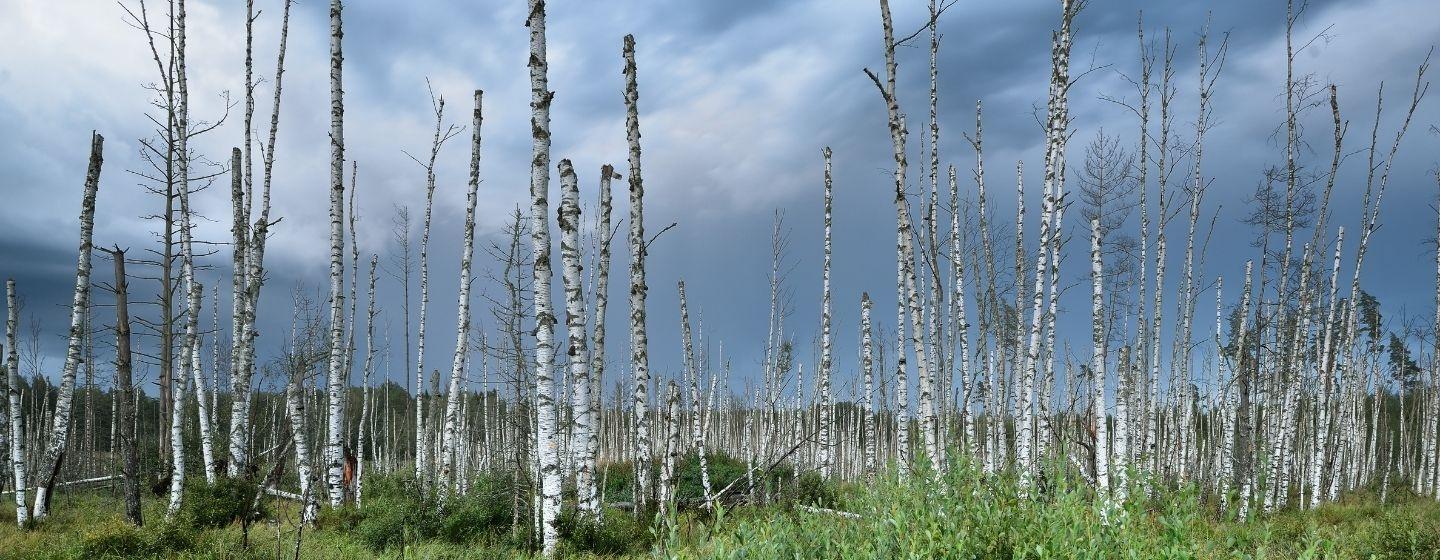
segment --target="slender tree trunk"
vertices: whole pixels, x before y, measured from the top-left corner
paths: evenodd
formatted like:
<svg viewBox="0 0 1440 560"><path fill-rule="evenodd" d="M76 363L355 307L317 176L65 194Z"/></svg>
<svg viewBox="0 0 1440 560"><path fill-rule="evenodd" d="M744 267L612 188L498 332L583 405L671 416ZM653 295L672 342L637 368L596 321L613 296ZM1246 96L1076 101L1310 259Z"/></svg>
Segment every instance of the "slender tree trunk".
<svg viewBox="0 0 1440 560"><path fill-rule="evenodd" d="M103 136L92 132L90 156L83 192L80 217L80 241L75 284L70 317L69 340L54 411L54 425L46 451L41 461L40 479L35 489L35 499L32 511L34 520L43 520L48 514L50 493L56 484L65 455L69 434L72 400L76 376L81 359L82 315L89 304L92 242L95 212L95 204L103 158ZM11 375L19 377L15 370L18 365L12 356ZM13 329L11 329L11 355L15 352ZM13 324L15 309L12 301L10 320ZM17 491L24 486L17 481ZM10 297L14 298L12 282ZM181 13L183 19L183 0Z"/></svg>
<svg viewBox="0 0 1440 560"><path fill-rule="evenodd" d="M700 376L693 346L684 280L678 283L684 373L690 387L692 419L691 426L691 438L696 451L701 473L701 479L704 504L707 510L713 508L708 466L706 456L701 395L698 381Z"/></svg>
<svg viewBox="0 0 1440 560"><path fill-rule="evenodd" d="M910 341L915 350L917 371L920 379L922 392L929 388L931 377L925 342L925 329L917 285L917 261L908 200L905 195L907 165L905 151L907 133L903 116L899 109L896 87L895 41L888 0L880 0L885 51L886 80L884 84L872 73L867 72L880 90L887 107L888 121L896 166L895 177L895 201L897 213L898 256L901 266L900 311L902 318L905 308L909 310L911 332ZM933 447L933 434L927 434L927 446ZM934 457L936 449L927 449ZM903 348L897 348L897 352L903 354ZM907 429L902 423L901 430Z"/></svg>
<svg viewBox="0 0 1440 560"><path fill-rule="evenodd" d="M668 383L667 402L663 417L666 448L661 467L659 491L659 515L663 520L675 510L675 492L678 475L677 466L680 453L679 446L679 428L678 424L679 410L679 387L673 380Z"/></svg>
<svg viewBox="0 0 1440 560"><path fill-rule="evenodd" d="M357 508L362 506L364 471L366 462L370 456L369 447L379 442L373 441L371 424L374 413L372 399L370 395L370 380L373 369L374 347L374 319L376 315L375 306L377 257L372 255L370 262L366 320L366 354L363 366L362 415L358 436L357 449L358 459L354 479L354 500ZM387 402L389 397L389 385L385 387Z"/></svg>
<svg viewBox="0 0 1440 560"><path fill-rule="evenodd" d="M570 160L564 158L559 165L562 193L557 222L562 234L561 244L562 272L566 310L568 382L572 385L572 415L573 427L570 449L576 463L576 488L580 513L592 519L598 519L599 511L598 496L595 486L596 457L591 453L590 440L594 437L596 418L592 393L591 365L587 342L584 290L581 274L580 222L581 218L578 181Z"/></svg>
<svg viewBox="0 0 1440 560"><path fill-rule="evenodd" d="M638 83L634 37L627 34L623 42L624 71L626 82L625 99L627 111L626 126L629 156L630 224L628 244L630 248L630 319L631 353L634 393L634 417L635 465L638 477L636 486L635 511L640 512L649 494L651 443L648 406L648 386L650 381L646 316L646 299L648 288L645 282L645 262L647 254L647 241L644 236L643 211L644 190L641 169L641 153L638 117Z"/></svg>
<svg viewBox="0 0 1440 560"><path fill-rule="evenodd" d="M7 309L5 367L8 383L7 396L10 434L8 451L15 490L16 519L18 527L23 528L28 524L30 510L26 501L28 456L27 439L21 394L22 380L19 370L17 325L19 309L17 303L16 285L14 279L7 279L6 284Z"/></svg>
<svg viewBox="0 0 1440 560"><path fill-rule="evenodd" d="M452 362L441 455L441 469L439 487L442 496L446 496L455 482L455 467L458 438L466 436L458 431L457 418L460 404L465 398L461 380L465 368L471 323L470 299L471 272L473 258L480 162L482 113L482 92L475 89L472 123L472 143L469 184L460 268L457 304L457 330L455 351Z"/></svg>
<svg viewBox="0 0 1440 560"><path fill-rule="evenodd" d="M251 230L251 239L247 246L245 281L246 285L243 297L241 335L236 341L232 356L233 367L232 380L229 475L233 477L245 472L250 468L251 422L251 402L250 393L255 363L256 313L264 278L263 259L269 230L270 192L275 150L278 132L279 114L291 0L286 0L284 5L274 81L274 90L267 144L262 163L262 198L259 218L254 221Z"/></svg>
<svg viewBox="0 0 1440 560"><path fill-rule="evenodd" d="M876 464L876 408L874 404L873 346L870 315L872 303L867 291L863 292L861 303L861 365L864 388L863 396L864 418L859 439L863 448L863 470L866 480L874 480Z"/></svg>
<svg viewBox="0 0 1440 560"><path fill-rule="evenodd" d="M344 143L343 128L342 49L342 0L330 0L330 149L330 299L328 381L328 413L326 453L327 469L327 486L331 507L338 507L342 499L341 479L344 459L342 449L343 392L348 384L348 371L343 371L345 350L343 305L344 247Z"/></svg>
<svg viewBox="0 0 1440 560"><path fill-rule="evenodd" d="M832 193L831 151L828 146L823 149L824 165L824 197L823 226L824 230L822 276L822 294L820 360L817 378L819 406L819 455L818 460L820 476L829 479L832 474L832 429L833 419L831 387L832 365L831 330L831 301L830 278L832 247L831 239Z"/></svg>
<svg viewBox="0 0 1440 560"><path fill-rule="evenodd" d="M620 177L610 164L602 166L599 191L599 219L595 233L599 244L595 285L593 343L591 351L591 408L594 420L587 444L586 454L593 471L598 465L600 453L604 406L601 390L601 376L605 369L605 345L608 304L609 275L611 266L611 249L613 234L611 223L612 202L611 181ZM581 511L599 512L603 502L592 485L590 494L580 494ZM617 391L617 404L620 395Z"/></svg>
<svg viewBox="0 0 1440 560"><path fill-rule="evenodd" d="M316 519L317 508L313 494L314 476L308 434L306 427L303 389L302 384L304 371L291 372L292 378L287 385L286 396L286 404L296 455L297 471L301 488L302 504L302 524L313 525Z"/></svg>
<svg viewBox="0 0 1440 560"><path fill-rule="evenodd" d="M1103 239L1098 216L1090 219L1091 239L1092 322L1091 402L1091 417L1094 424L1094 431L1095 483L1100 492L1108 495L1111 491L1109 476L1109 461L1110 455L1108 431L1108 421L1105 404L1106 394L1106 354L1108 344L1105 331L1104 288L1104 274L1101 250Z"/></svg>
<svg viewBox="0 0 1440 560"><path fill-rule="evenodd" d="M555 555L559 529L556 524L560 507L561 480L557 415L553 378L554 336L555 319L551 294L552 268L548 213L548 191L550 151L550 106L554 93L548 90L544 0L530 0L527 26L530 31L531 118L533 142L530 190L531 200L531 232L534 273L534 303L536 322L536 370L540 483L540 495L543 552L546 557Z"/></svg>
<svg viewBox="0 0 1440 560"><path fill-rule="evenodd" d="M134 419L132 375L131 335L128 305L128 286L125 268L125 252L118 247L110 252L115 266L116 347L115 382L111 398L116 404L111 426L124 426L124 428L112 429L112 439L118 436L119 460L125 516L128 521L137 527L143 524L141 512L138 480L139 474L135 435L131 429Z"/></svg>

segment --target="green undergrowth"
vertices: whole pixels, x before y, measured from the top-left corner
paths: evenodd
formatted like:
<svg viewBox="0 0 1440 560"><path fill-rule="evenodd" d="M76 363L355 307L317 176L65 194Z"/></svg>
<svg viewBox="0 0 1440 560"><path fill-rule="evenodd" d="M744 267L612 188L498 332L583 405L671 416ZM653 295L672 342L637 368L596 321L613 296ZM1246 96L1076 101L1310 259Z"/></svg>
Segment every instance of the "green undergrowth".
<svg viewBox="0 0 1440 560"><path fill-rule="evenodd" d="M797 558L891 559L967 558L1098 559L1102 558L1245 559L1440 559L1440 506L1435 501L1396 493L1383 506L1373 494L1359 493L1309 511L1289 510L1243 522L1223 513L1190 488L1158 489L1146 500L1144 489L1136 486L1125 504L1099 498L1091 488L1064 479L1031 483L1025 492L1014 477L983 476L971 469L959 468L939 478L919 472L903 483L890 476L864 490L843 494L832 511L799 508L739 509L719 515L720 521L699 527L676 527L665 540L663 555L672 558Z"/></svg>
<svg viewBox="0 0 1440 560"><path fill-rule="evenodd" d="M757 493L772 497L766 505L752 505L745 480L743 463L719 456L709 460L713 491L731 485L713 511L704 509L696 457L690 456L680 466L679 510L661 519L649 508L636 515L627 509L607 506L599 523L574 517L571 490L558 524L563 558L812 558L877 559L966 558L1427 559L1440 560L1440 503L1392 489L1383 505L1373 492L1356 492L1313 510L1288 510L1246 521L1239 521L1190 488L1158 488L1149 495L1138 485L1124 504L1101 499L1085 484L1065 478L1035 481L1025 491L1013 477L983 475L962 466L938 478L919 471L903 482L892 475L864 484L832 484L811 473L775 472L757 480ZM0 508L0 560L142 558L260 559L300 558L532 558L537 544L531 534L528 504L515 508L514 482L507 476L477 477L466 496L443 499L403 475L366 478L364 508L323 509L315 527L299 527L299 509L289 501L267 499L253 516L248 536L242 533L240 497L253 497L254 487L224 480L211 487L198 482L187 491L182 511L167 523L164 497L146 496L142 503L146 525L136 529L123 520L121 499L112 488L58 493L51 517L23 531L14 526L14 507ZM617 464L605 475L607 504L630 500L631 465Z"/></svg>

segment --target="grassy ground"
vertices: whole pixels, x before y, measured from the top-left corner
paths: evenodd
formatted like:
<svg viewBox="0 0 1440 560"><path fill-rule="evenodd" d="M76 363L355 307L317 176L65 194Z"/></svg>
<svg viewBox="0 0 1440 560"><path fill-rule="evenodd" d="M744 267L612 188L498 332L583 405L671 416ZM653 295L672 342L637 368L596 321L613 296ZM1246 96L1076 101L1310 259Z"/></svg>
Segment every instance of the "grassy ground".
<svg viewBox="0 0 1440 560"><path fill-rule="evenodd" d="M1245 523L1226 517L1188 491L1171 491L1150 500L1133 500L1123 506L1108 506L1083 486L1049 485L1040 498L1021 499L1013 482L982 478L962 469L938 481L912 486L885 479L868 486L814 489L800 495L856 516L802 509L795 502L765 507L737 507L711 514L689 510L654 528L620 511L608 511L602 527L580 526L562 519L563 555L570 558L875 558L1349 558L1440 559L1440 503L1395 492L1384 506L1372 495L1360 493L1313 511L1287 511ZM496 481L480 480L472 497L440 504L423 497L404 479L378 479L367 483L367 506L363 512L347 509L324 513L317 528L299 529L297 508L286 502L274 502L250 530L247 547L239 523L226 523L225 492L198 491L187 498L189 505L174 523L165 523L162 498L144 500L145 528L132 528L122 520L119 497L108 489L59 493L50 518L23 532L14 526L14 508L0 508L0 559L203 558L228 559L293 558L298 544L301 558L526 558L526 536L511 532L509 493Z"/></svg>

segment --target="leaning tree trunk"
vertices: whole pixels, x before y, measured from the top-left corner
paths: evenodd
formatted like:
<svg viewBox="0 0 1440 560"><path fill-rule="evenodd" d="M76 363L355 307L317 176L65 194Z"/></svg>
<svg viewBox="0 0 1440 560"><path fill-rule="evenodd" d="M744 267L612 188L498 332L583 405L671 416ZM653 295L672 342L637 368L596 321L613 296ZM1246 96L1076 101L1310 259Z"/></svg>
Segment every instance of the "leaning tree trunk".
<svg viewBox="0 0 1440 560"><path fill-rule="evenodd" d="M216 466L208 400L203 382L204 376L200 363L199 349L201 338L198 326L203 288L195 278L192 212L188 187L180 190L181 220L181 250L182 276L185 282L187 294L187 311L183 358L180 374L193 379L197 402L204 474L208 485L215 482ZM232 157L232 165L239 161Z"/></svg>
<svg viewBox="0 0 1440 560"><path fill-rule="evenodd" d="M926 349L925 329L917 285L917 267L909 205L905 195L907 162L905 152L907 134L904 116L900 113L896 87L895 39L888 0L880 0L884 39L886 80L884 85L874 73L865 70L879 90L887 108L888 123L896 168L894 172L895 186L895 202L897 213L897 258L899 267L898 312L901 324L908 307L911 326L910 340L914 348L916 367L922 391L926 390L932 381ZM909 430L903 417L899 429L902 435ZM934 441L933 434L927 434L925 443L932 448ZM896 350L904 363L903 340ZM926 448L933 458L938 454L936 449ZM906 471L904 464L907 460L902 458L902 473ZM903 440L900 452L907 453ZM902 410L908 407L906 403L902 403ZM897 324L897 332L903 330Z"/></svg>
<svg viewBox="0 0 1440 560"><path fill-rule="evenodd" d="M457 420L458 406L465 399L461 380L465 365L471 324L470 301L471 274L474 248L475 215L478 195L482 113L482 90L475 90L472 123L472 144L469 185L459 278L459 289L457 301L457 330L455 351L453 357L441 455L441 469L439 486L442 497L446 495L454 481L454 470L457 439L464 435L457 432Z"/></svg>
<svg viewBox="0 0 1440 560"><path fill-rule="evenodd" d="M624 97L627 110L626 125L630 174L629 178L630 224L628 241L630 249L630 325L634 396L634 458L637 475L635 503L635 512L640 512L648 496L650 485L649 465L651 452L650 421L648 410L648 387L650 380L646 323L646 297L648 289L645 283L645 262L647 250L643 224L643 182L641 172L640 132L638 122L638 88L633 35L626 35L623 42L624 71L626 86Z"/></svg>
<svg viewBox="0 0 1440 560"><path fill-rule="evenodd" d="M29 508L26 501L27 477L27 436L25 430L21 396L21 381L17 347L18 335L17 331L18 311L15 281L7 278L7 304L5 370L8 382L7 393L10 436L8 452L15 485L16 522L19 527L24 528L29 520Z"/></svg>
<svg viewBox="0 0 1440 560"><path fill-rule="evenodd" d="M683 364L684 375L690 386L692 417L691 428L692 441L696 451L701 477L701 486L705 508L709 510L713 508L709 470L706 456L702 408L698 368L694 350L684 280L678 282L678 293L680 309ZM703 324L702 326L702 346L703 344Z"/></svg>
<svg viewBox="0 0 1440 560"><path fill-rule="evenodd" d="M550 105L554 94L548 88L544 0L530 0L527 26L530 31L529 71L531 84L532 159L530 188L531 202L531 235L534 272L533 294L536 322L536 371L538 427L537 436L539 447L541 530L544 556L554 556L558 542L557 521L560 507L561 477L558 444L558 424L552 371L554 352L554 316L551 291L552 267L548 212L548 169L550 158Z"/></svg>
<svg viewBox="0 0 1440 560"><path fill-rule="evenodd" d="M54 426L45 454L41 461L40 479L36 484L33 517L36 521L44 519L48 514L50 493L56 483L64 457L69 432L73 392L80 359L82 332L82 317L89 304L92 242L96 196L102 164L103 136L92 132L90 157L84 187L80 220L80 243L70 321L68 346L54 411ZM12 357L10 365L12 380L19 376L14 370L18 365ZM11 382L12 401L19 400L14 392L18 383ZM11 327L11 353L15 353L13 329ZM15 308L12 303L10 320L13 324ZM23 486L17 482L17 493ZM12 408L18 408L17 403L12 403ZM183 1L180 12L183 19ZM13 298L13 283L10 297Z"/></svg>

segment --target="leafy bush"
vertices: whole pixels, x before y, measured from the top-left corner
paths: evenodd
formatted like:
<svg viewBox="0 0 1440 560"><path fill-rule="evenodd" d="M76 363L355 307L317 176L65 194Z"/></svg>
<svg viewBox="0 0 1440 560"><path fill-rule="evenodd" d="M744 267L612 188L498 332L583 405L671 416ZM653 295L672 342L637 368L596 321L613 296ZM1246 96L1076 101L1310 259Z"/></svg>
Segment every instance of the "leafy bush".
<svg viewBox="0 0 1440 560"><path fill-rule="evenodd" d="M467 495L452 497L442 505L442 516L438 536L450 542L460 544L471 543L483 538L500 536L511 528L512 515L511 492L512 488L509 477L480 478L470 486Z"/></svg>
<svg viewBox="0 0 1440 560"><path fill-rule="evenodd" d="M433 494L425 490L413 478L406 476L389 476L367 479L365 499L361 518L354 528L355 535L374 551L382 551L393 546L430 537L437 533L441 521L438 504Z"/></svg>
<svg viewBox="0 0 1440 560"><path fill-rule="evenodd" d="M119 518L87 528L81 535L79 546L79 556L86 559L105 558L129 558L157 556L186 551L194 546L196 536L190 527L176 523L166 523L138 528Z"/></svg>
<svg viewBox="0 0 1440 560"><path fill-rule="evenodd" d="M1367 558L1433 560L1440 559L1440 523L1433 519L1427 520L1410 511L1397 510L1386 512L1375 519L1368 532L1357 540L1359 556Z"/></svg>
<svg viewBox="0 0 1440 560"><path fill-rule="evenodd" d="M254 499L258 490L258 484L238 478L219 477L214 484L194 483L187 485L182 503L181 518L186 523L195 528L216 528L226 526L242 518ZM251 513L251 520L266 517L263 499L256 511Z"/></svg>
<svg viewBox="0 0 1440 560"><path fill-rule="evenodd" d="M560 537L568 549L577 552L585 552L604 556L642 553L650 549L653 538L650 528L629 513L613 509L604 510L599 521L579 518L574 510L567 509L562 512L557 522Z"/></svg>
<svg viewBox="0 0 1440 560"><path fill-rule="evenodd" d="M86 558L135 557L155 554L150 548L150 544L143 530L116 518L114 521L91 527L82 534L80 542L80 555Z"/></svg>

